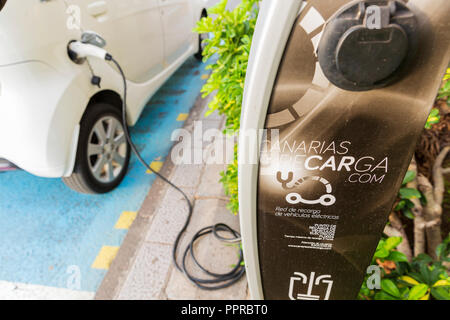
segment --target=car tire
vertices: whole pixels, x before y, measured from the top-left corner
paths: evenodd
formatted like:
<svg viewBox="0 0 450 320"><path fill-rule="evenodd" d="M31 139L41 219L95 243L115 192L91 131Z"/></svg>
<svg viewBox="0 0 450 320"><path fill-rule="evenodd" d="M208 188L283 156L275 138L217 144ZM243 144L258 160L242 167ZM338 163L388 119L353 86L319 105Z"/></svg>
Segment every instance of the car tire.
<svg viewBox="0 0 450 320"><path fill-rule="evenodd" d="M126 174L128 168L130 157L130 147L126 139L125 133L123 129L121 114L118 108L106 103L96 103L89 107L82 119L80 125L80 132L75 165L74 170L71 176L63 178L63 182L70 188L80 193L89 194L101 194L109 192L116 188L122 181Z"/></svg>
<svg viewBox="0 0 450 320"><path fill-rule="evenodd" d="M199 34L198 39L199 37L198 46L198 50L195 54L194 56L197 60L202 61L203 57L204 46L202 44L203 40L210 38L208 34ZM201 18L203 18L207 17L207 13L203 12Z"/></svg>

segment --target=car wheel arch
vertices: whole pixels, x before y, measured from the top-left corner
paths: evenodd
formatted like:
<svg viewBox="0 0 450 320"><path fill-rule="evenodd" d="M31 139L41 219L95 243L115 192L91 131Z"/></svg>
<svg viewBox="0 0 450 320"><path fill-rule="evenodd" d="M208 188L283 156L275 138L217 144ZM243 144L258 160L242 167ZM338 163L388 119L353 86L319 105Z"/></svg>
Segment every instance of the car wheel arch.
<svg viewBox="0 0 450 320"><path fill-rule="evenodd" d="M79 140L79 134L80 126L84 119L89 109L93 107L99 103L106 103L112 105L120 111L122 110L122 99L120 95L116 92L112 90L106 89L97 92L91 97L86 105L85 109L81 118L72 135L72 141L69 154L69 163L67 167L63 176L64 177L70 176L73 172Z"/></svg>
<svg viewBox="0 0 450 320"><path fill-rule="evenodd" d="M88 109L94 106L99 103L107 103L113 106L119 110L120 112L122 109L122 104L123 106L122 98L117 92L107 89L109 90L102 90L95 93L90 99L83 114L83 116L81 120L82 121L87 112Z"/></svg>

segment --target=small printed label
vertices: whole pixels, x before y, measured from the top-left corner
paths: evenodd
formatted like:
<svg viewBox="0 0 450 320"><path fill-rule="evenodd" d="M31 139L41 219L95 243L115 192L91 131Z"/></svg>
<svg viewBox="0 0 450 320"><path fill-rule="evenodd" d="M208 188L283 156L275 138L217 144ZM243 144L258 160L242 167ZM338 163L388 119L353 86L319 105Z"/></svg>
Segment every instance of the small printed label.
<svg viewBox="0 0 450 320"><path fill-rule="evenodd" d="M276 206L274 214L277 217L288 217L297 218L312 219L335 220L339 220L340 217L338 215L328 214L321 214L322 210L312 209L297 208L289 207L284 207Z"/></svg>
<svg viewBox="0 0 450 320"><path fill-rule="evenodd" d="M324 224L316 224L312 226L309 227L311 231L310 234L313 235L318 236L320 240L324 240L333 241L334 239L335 234L336 230L336 225Z"/></svg>
<svg viewBox="0 0 450 320"><path fill-rule="evenodd" d="M335 234L336 230L336 225L326 224L315 224L308 227L310 231L308 235L293 235L285 234L284 237L288 242L288 248L299 248L321 250L332 250L332 241L334 241Z"/></svg>

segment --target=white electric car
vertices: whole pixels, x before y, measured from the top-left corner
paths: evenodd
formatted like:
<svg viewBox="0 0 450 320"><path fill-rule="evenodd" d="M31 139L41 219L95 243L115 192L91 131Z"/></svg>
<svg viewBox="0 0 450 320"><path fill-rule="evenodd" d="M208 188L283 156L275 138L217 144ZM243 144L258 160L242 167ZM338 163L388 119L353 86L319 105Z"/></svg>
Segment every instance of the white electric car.
<svg viewBox="0 0 450 320"><path fill-rule="evenodd" d="M106 193L119 185L127 171L130 153L121 122L123 81L118 71L110 64L96 58L88 58L88 63L76 64L68 57L68 44L94 32L106 40L105 49L120 63L127 77L127 109L129 126L136 123L147 101L187 58L194 55L201 57L201 37L192 32L196 22L206 13L207 0L0 0L0 170L15 166L40 177L62 177L66 185L79 192L86 193ZM92 83L93 74L101 78L101 88Z"/></svg>

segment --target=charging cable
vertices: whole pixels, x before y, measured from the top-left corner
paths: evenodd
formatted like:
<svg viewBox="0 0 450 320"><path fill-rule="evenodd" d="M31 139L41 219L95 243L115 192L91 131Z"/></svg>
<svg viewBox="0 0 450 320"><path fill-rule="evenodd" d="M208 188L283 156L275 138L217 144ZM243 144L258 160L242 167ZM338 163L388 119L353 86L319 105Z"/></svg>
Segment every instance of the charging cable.
<svg viewBox="0 0 450 320"><path fill-rule="evenodd" d="M121 76L123 81L123 89L122 118L125 136L133 152L144 167L173 188L181 194L187 203L188 209L188 214L185 223L179 232L174 243L172 251L172 257L175 267L187 277L187 279L197 287L204 290L217 290L229 287L241 279L245 272L242 248L240 244L241 240L241 236L238 232L227 225L222 223L206 227L198 231L190 241L183 254L180 266L177 260L177 252L183 235L186 231L191 221L193 213L193 205L187 194L172 182L158 172L151 168L149 164L145 161L132 140L129 130L127 119L127 81L123 70L118 62L105 50L97 46L76 41L72 41L69 45L68 49L70 58L74 61L78 63L88 57L96 57L103 60L110 61L115 65ZM201 265L195 255L194 248L196 241L209 234L213 234L220 241L231 244L237 244L239 247L239 257L238 262L230 272L221 274L212 272ZM189 272L187 268L187 257L190 256L192 260L199 269L209 277L205 279L196 277ZM220 235L221 232L229 233L231 237L227 238Z"/></svg>

